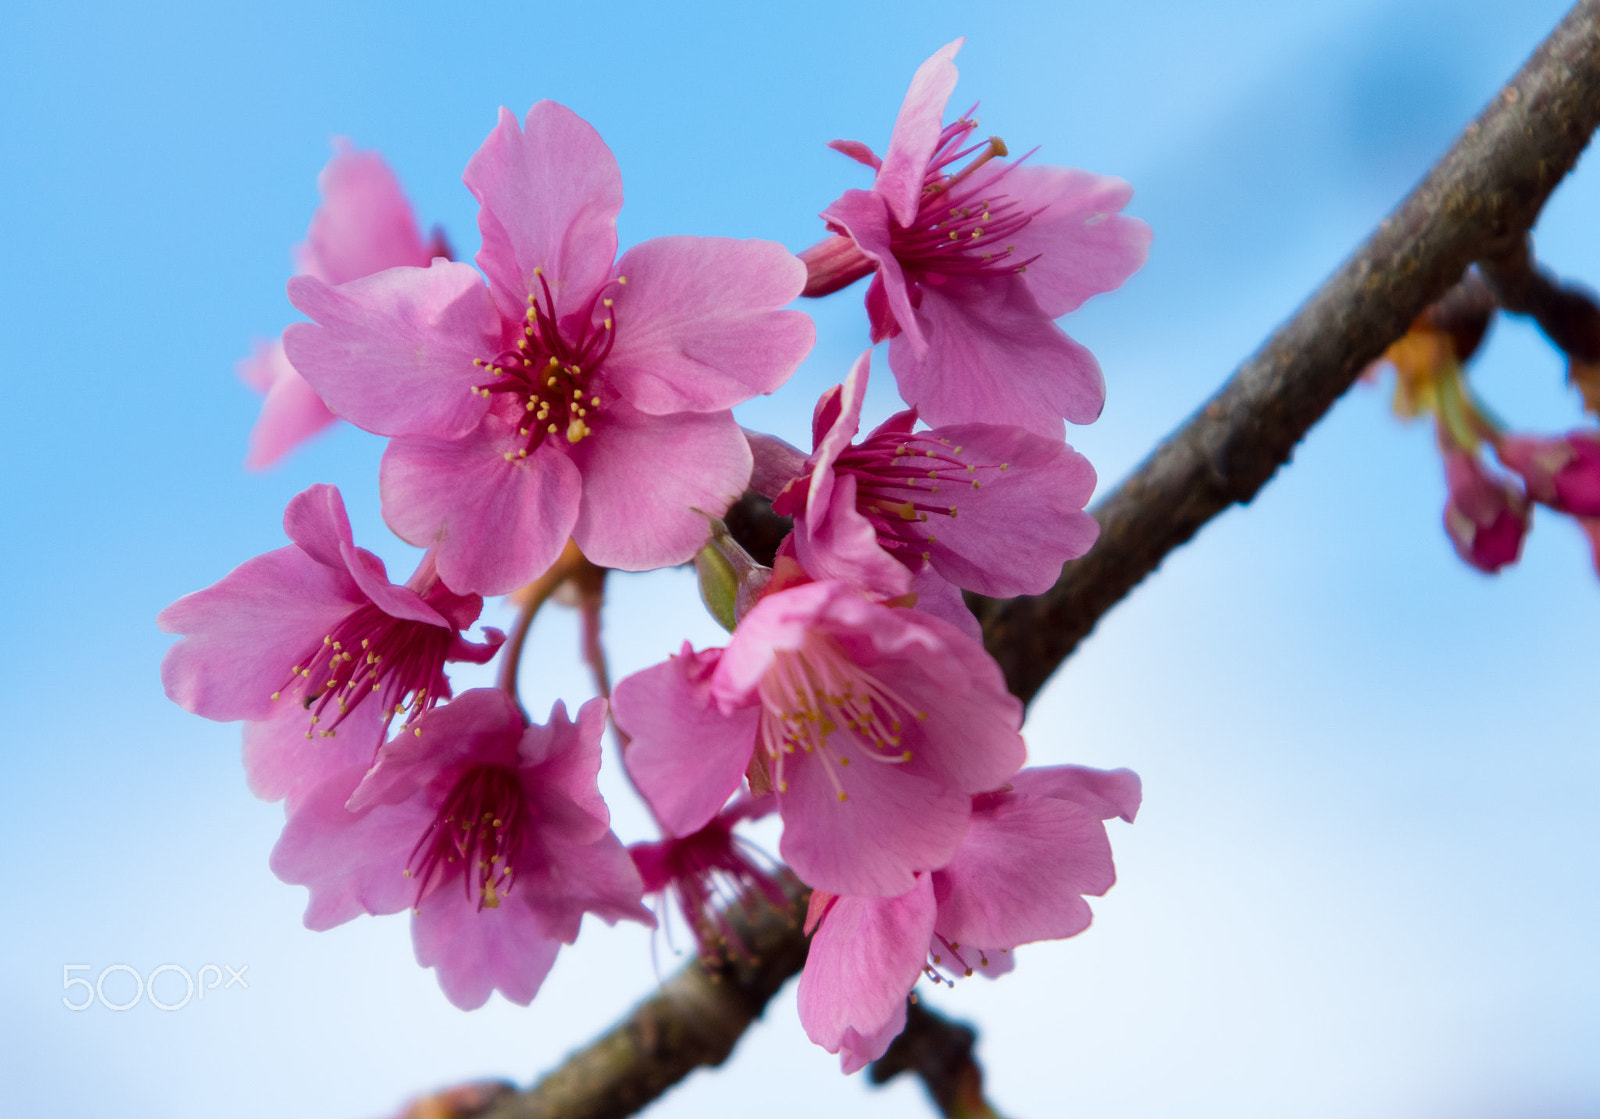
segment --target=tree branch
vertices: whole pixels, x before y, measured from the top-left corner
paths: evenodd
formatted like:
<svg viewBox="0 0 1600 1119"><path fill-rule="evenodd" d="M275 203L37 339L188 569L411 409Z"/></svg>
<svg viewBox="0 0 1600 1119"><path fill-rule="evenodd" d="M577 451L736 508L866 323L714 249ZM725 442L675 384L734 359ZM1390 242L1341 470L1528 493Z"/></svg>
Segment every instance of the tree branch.
<svg viewBox="0 0 1600 1119"><path fill-rule="evenodd" d="M1586 0L1575 7L1416 189L1300 310L1245 362L1218 393L1094 509L1102 535L1088 555L1067 565L1057 586L1042 596L979 604L987 642L1019 697L1029 700L1107 610L1228 505L1251 501L1307 431L1426 306L1438 299L1475 260L1504 256L1521 242L1554 187L1577 161L1600 119L1600 4Z"/></svg>
<svg viewBox="0 0 1600 1119"><path fill-rule="evenodd" d="M1515 251L1555 185L1571 169L1600 121L1600 0L1582 0L1406 200L1300 310L1233 374L1222 389L1093 509L1103 533L1090 554L1067 565L1057 586L1042 596L975 603L989 645L1014 693L1027 702L1107 610L1228 505L1251 501L1310 428L1423 309L1440 298L1474 260L1499 258ZM524 1093L504 1099L483 1113L496 1119L613 1119L635 1112L698 1066L719 1064L783 982L803 965L806 943L791 914L767 911L751 928L759 963L734 962L711 971L693 962L612 1029ZM752 540L779 527L757 501L739 507L751 524L738 530ZM926 1019L928 1031L962 1029Z"/></svg>

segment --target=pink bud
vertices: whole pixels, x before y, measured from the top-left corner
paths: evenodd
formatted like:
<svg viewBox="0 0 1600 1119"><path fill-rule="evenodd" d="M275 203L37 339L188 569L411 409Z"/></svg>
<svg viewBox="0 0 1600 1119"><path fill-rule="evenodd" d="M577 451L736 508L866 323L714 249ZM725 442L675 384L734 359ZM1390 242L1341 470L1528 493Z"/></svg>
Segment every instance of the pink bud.
<svg viewBox="0 0 1600 1119"><path fill-rule="evenodd" d="M1496 450L1502 463L1522 476L1532 498L1561 512L1582 517L1600 517L1600 437L1591 432L1575 432L1559 438L1516 436L1504 439Z"/></svg>
<svg viewBox="0 0 1600 1119"><path fill-rule="evenodd" d="M1490 475L1476 456L1453 448L1444 452L1449 495L1444 513L1445 527L1459 554L1470 565L1487 573L1494 573L1517 560L1530 520L1529 498L1505 478Z"/></svg>

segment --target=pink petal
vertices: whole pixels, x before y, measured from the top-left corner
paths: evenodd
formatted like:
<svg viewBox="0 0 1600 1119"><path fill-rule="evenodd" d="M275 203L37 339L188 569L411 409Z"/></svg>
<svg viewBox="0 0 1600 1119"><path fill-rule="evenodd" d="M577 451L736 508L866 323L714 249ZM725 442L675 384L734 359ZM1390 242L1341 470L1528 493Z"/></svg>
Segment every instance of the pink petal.
<svg viewBox="0 0 1600 1119"><path fill-rule="evenodd" d="M933 517L927 525L934 537L928 547L931 565L949 581L981 594L999 597L1044 593L1056 582L1064 562L1085 554L1099 535L1099 526L1084 509L1096 485L1096 474L1089 461L1062 442L1016 427L963 423L936 429L934 434L963 449L963 458L971 464L1007 464L1004 473L985 471L981 488L965 489L949 498L960 510L956 517Z"/></svg>
<svg viewBox="0 0 1600 1119"><path fill-rule="evenodd" d="M629 676L615 686L614 711L618 724L633 740L623 757L629 773L662 823L673 834L688 835L707 825L739 787L754 750L759 709L751 706L724 715L710 698L709 675L717 663L717 650L695 654L686 642L682 652L666 661Z"/></svg>
<svg viewBox="0 0 1600 1119"><path fill-rule="evenodd" d="M305 917L306 927L323 931L363 914L390 914L412 907L418 884L404 874L408 854L429 827L434 813L418 800L361 813L347 811L344 804L365 771L358 766L323 781L291 812L269 861L273 871L285 883L309 886L311 895Z"/></svg>
<svg viewBox="0 0 1600 1119"><path fill-rule="evenodd" d="M913 577L910 591L915 597L914 609L920 613L926 613L947 623L973 641L982 642L981 625L967 606L960 587L948 581L930 566Z"/></svg>
<svg viewBox="0 0 1600 1119"><path fill-rule="evenodd" d="M617 273L628 281L615 292L612 313L617 338L600 375L637 409L650 414L721 411L782 386L813 346L816 329L804 312L778 310L800 295L806 279L806 266L779 244L760 240L675 236L651 239L629 250L617 264Z"/></svg>
<svg viewBox="0 0 1600 1119"><path fill-rule="evenodd" d="M1049 438L1063 438L1062 416L1076 423L1090 423L1099 416L1105 397L1104 379L1092 354L1061 331L1030 295L1023 275L977 280L955 279L922 284L917 319L930 344L922 358L903 334L890 344L890 361L904 398L917 408L924 421L935 426L973 421L1022 427Z"/></svg>
<svg viewBox="0 0 1600 1119"><path fill-rule="evenodd" d="M909 227L915 219L929 163L942 131L945 108L957 81L958 72L952 60L964 42L963 37L943 46L917 69L897 117L887 151L874 183L874 192L884 197L901 227Z"/></svg>
<svg viewBox="0 0 1600 1119"><path fill-rule="evenodd" d="M378 152L352 150L347 140L336 144L338 152L319 174L318 183L323 199L312 220L306 242L299 253L302 270L333 286L400 265L425 267L431 258L422 242L412 209L394 173Z"/></svg>
<svg viewBox="0 0 1600 1119"><path fill-rule="evenodd" d="M836 140L828 142L827 146L876 171L882 166L882 162L869 146L858 141L844 140Z"/></svg>
<svg viewBox="0 0 1600 1119"><path fill-rule="evenodd" d="M158 615L157 624L165 632L187 635L169 649L162 663L162 682L169 698L189 712L220 721L269 718L276 712L271 695L289 683L289 670L328 633L334 623L365 600L344 572L320 565L298 547L288 546L248 560L211 587L180 598Z"/></svg>
<svg viewBox="0 0 1600 1119"><path fill-rule="evenodd" d="M830 470L819 467L812 477L811 498L826 511L818 518L808 509L795 525L794 538L797 558L808 573L819 580L838 580L883 597L893 598L909 593L912 585L912 573L879 545L875 527L857 510L857 479L851 475L835 478ZM832 483L831 492L819 492L817 481L825 475Z"/></svg>
<svg viewBox="0 0 1600 1119"><path fill-rule="evenodd" d="M857 756L845 767L817 755L797 755L786 755L777 797L785 823L779 852L805 883L831 893L895 897L914 887L914 874L946 864L959 847L970 812L970 796L907 771L905 767Z"/></svg>
<svg viewBox="0 0 1600 1119"><path fill-rule="evenodd" d="M725 712L747 704L771 664L777 651L799 649L810 626L817 622L834 598L850 592L839 583L823 582L801 585L767 596L742 618L715 668L711 681L712 694Z"/></svg>
<svg viewBox="0 0 1600 1119"><path fill-rule="evenodd" d="M1030 260L1024 277L1031 293L1048 316L1055 318L1078 308L1088 297L1117 289L1146 261L1151 240L1151 228L1144 222L1118 213L1133 195L1132 187L1122 180L1075 169L1025 163L1006 168L999 189L1020 202L1025 210L1038 211L1028 225L1008 239L1015 247L1014 260Z"/></svg>
<svg viewBox="0 0 1600 1119"><path fill-rule="evenodd" d="M395 438L384 455L380 475L384 519L399 536L418 546L435 546L439 573L445 584L458 593L497 594L509 592L548 569L559 555L576 522L582 483L570 458L548 441L526 459L505 460L510 438L496 439L496 433L510 434L491 417L482 428L462 440L448 441L418 437Z"/></svg>
<svg viewBox="0 0 1600 1119"><path fill-rule="evenodd" d="M546 933L566 943L573 943L579 934L582 916L591 912L610 924L629 919L653 928L656 923L654 915L642 904L643 882L629 854L614 834L606 830L596 842L580 846L552 843L547 833L541 836L551 850L551 872L546 876L517 881L512 892L523 892L523 902L535 911Z"/></svg>
<svg viewBox="0 0 1600 1119"><path fill-rule="evenodd" d="M710 535L707 517L720 517L746 488L753 464L748 443L730 412L647 415L618 400L601 409L592 434L570 448L571 459L582 476L582 506L570 533L585 556L598 565L626 570L647 570L687 562Z"/></svg>
<svg viewBox="0 0 1600 1119"><path fill-rule="evenodd" d="M927 876L921 876L905 894L890 898L840 896L813 935L798 987L798 1014L810 1040L835 1053L846 1043L849 1031L855 1031L857 1045L898 1021L903 1025L905 1002L926 961L927 946L932 937L935 909L932 888Z"/></svg>
<svg viewBox="0 0 1600 1119"><path fill-rule="evenodd" d="M785 441L769 434L743 429L752 454L753 466L749 488L771 499L776 498L788 484L805 474L806 455Z"/></svg>
<svg viewBox="0 0 1600 1119"><path fill-rule="evenodd" d="M1114 884L1115 874L1104 826L1095 813L1068 801L1010 794L979 798L963 844L949 864L933 874L934 886L939 901L938 932L956 944L1011 948L1024 943L1073 936L1089 926L1093 914L1081 894L1101 895Z"/></svg>
<svg viewBox="0 0 1600 1119"><path fill-rule="evenodd" d="M346 571L365 597L392 617L447 628L456 628L412 590L390 583L382 559L367 551L356 547L346 509L338 488L327 484L314 484L291 500L284 514L284 531L295 544L322 565Z"/></svg>
<svg viewBox="0 0 1600 1119"><path fill-rule="evenodd" d="M507 693L495 688L477 688L466 691L450 703L428 712L414 729L415 733L400 733L381 747L375 764L349 796L347 808L354 813L379 805L396 805L415 798L449 767L467 764L493 764L505 766L516 764L524 726L521 710Z"/></svg>
<svg viewBox="0 0 1600 1119"><path fill-rule="evenodd" d="M439 983L448 1000L463 1011L481 1007L496 988L511 1002L527 1006L539 990L560 949L560 942L546 934L537 915L512 892L498 907L480 909L458 889L440 889L423 900L412 922L414 948L419 965L437 969Z"/></svg>
<svg viewBox="0 0 1600 1119"><path fill-rule="evenodd" d="M840 1045L841 1071L846 1075L853 1074L884 1055L891 1044L905 1029L907 1017L906 1000L902 999L898 1005L895 1014L883 1028L873 1033L864 1034L852 1027L846 1030Z"/></svg>
<svg viewBox="0 0 1600 1119"><path fill-rule="evenodd" d="M483 244L476 257L505 316L521 321L527 296L542 291L538 269L555 297L558 316L583 309L607 279L617 250L616 219L623 202L622 182L615 158L593 127L563 106L545 99L529 109L524 130L510 111L501 107L498 124L468 164L462 179L481 204L479 221Z"/></svg>
<svg viewBox="0 0 1600 1119"><path fill-rule="evenodd" d="M597 696L580 707L576 723L568 717L564 703L556 700L546 724L533 723L523 733L517 748L523 781L542 827L558 835L562 842L575 845L594 844L609 834L610 812L596 785L601 763L601 739L607 719L607 701Z"/></svg>
<svg viewBox="0 0 1600 1119"><path fill-rule="evenodd" d="M498 352L500 324L480 277L469 265L440 260L425 268L395 268L332 288L310 276L297 276L288 283L291 302L317 322L292 324L283 334L290 361L335 413L368 430L382 435L424 434L447 439L468 433L485 411L484 400L470 391L483 374L473 363L474 358L492 359Z"/></svg>
<svg viewBox="0 0 1600 1119"><path fill-rule="evenodd" d="M805 510L806 517L820 521L829 511L834 482L833 465L841 453L848 448L859 429L860 415L869 381L871 350L866 350L857 358L845 380L836 392L830 391L819 402L813 418L814 450L811 458L813 469ZM832 416L831 423L818 434L821 421L827 416Z"/></svg>
<svg viewBox="0 0 1600 1119"><path fill-rule="evenodd" d="M1078 766L1056 766L1024 769L1011 778L1008 784L1019 794L1070 801L1096 813L1102 821L1118 817L1130 823L1136 818L1142 798L1141 781L1133 771L1123 768L1108 771Z"/></svg>
<svg viewBox="0 0 1600 1119"><path fill-rule="evenodd" d="M251 357L238 364L240 378L267 395L252 431L245 466L250 469L263 469L273 464L296 445L335 422L337 418L289 362L280 340L267 344L257 343Z"/></svg>
<svg viewBox="0 0 1600 1119"><path fill-rule="evenodd" d="M243 761L250 789L258 797L269 802L287 798L287 809L292 813L308 795L330 777L355 767L365 772L383 739L382 712L375 702L359 704L344 717L331 738L314 731L308 712L292 695L279 699L270 718L245 723L243 731Z"/></svg>
<svg viewBox="0 0 1600 1119"><path fill-rule="evenodd" d="M821 215L829 224L850 236L864 253L878 264L878 270L867 296L869 312L873 311L874 291L884 300L895 325L904 333L896 335L918 355L924 353L928 345L924 328L914 312L906 279L890 244L890 216L887 205L881 195L871 191L849 190L842 195ZM874 313L872 338L876 341L885 335Z"/></svg>

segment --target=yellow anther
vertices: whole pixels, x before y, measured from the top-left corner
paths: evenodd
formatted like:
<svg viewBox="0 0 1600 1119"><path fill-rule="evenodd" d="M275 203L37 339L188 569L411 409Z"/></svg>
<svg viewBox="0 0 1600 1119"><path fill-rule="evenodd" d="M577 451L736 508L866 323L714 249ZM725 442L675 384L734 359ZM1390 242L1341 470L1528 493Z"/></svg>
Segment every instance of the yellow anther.
<svg viewBox="0 0 1600 1119"><path fill-rule="evenodd" d="M604 306L608 308L613 306L613 300L610 298L605 298L602 302Z"/></svg>
<svg viewBox="0 0 1600 1119"><path fill-rule="evenodd" d="M504 453L504 459L508 462L512 461L514 457L514 453L509 451Z"/></svg>
<svg viewBox="0 0 1600 1119"><path fill-rule="evenodd" d="M536 276L542 276L543 274L542 266L536 266L532 273ZM530 294L530 300L532 297Z"/></svg>
<svg viewBox="0 0 1600 1119"><path fill-rule="evenodd" d="M559 427L554 423L550 423L547 428L547 434L555 434Z"/></svg>
<svg viewBox="0 0 1600 1119"><path fill-rule="evenodd" d="M626 285L628 281L627 277L623 276L619 276L617 279L618 285Z"/></svg>
<svg viewBox="0 0 1600 1119"><path fill-rule="evenodd" d="M847 793L841 790L838 794L838 798L839 802L844 803L847 799Z"/></svg>
<svg viewBox="0 0 1600 1119"><path fill-rule="evenodd" d="M850 763L850 759L847 757L841 756L838 763L842 766L848 766Z"/></svg>
<svg viewBox="0 0 1600 1119"><path fill-rule="evenodd" d="M598 407L600 403L598 396L592 396L590 402L590 407Z"/></svg>
<svg viewBox="0 0 1600 1119"><path fill-rule="evenodd" d="M1009 463L1001 463L998 468L1001 471L1005 471L1009 469Z"/></svg>

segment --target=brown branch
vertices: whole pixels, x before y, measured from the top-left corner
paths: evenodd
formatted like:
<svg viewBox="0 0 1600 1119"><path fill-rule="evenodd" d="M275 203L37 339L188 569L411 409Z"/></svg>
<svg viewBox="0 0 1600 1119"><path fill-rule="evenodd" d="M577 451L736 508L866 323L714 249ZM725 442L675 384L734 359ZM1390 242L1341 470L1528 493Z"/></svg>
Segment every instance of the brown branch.
<svg viewBox="0 0 1600 1119"><path fill-rule="evenodd" d="M1316 421L1426 306L1439 299L1473 261L1504 256L1520 243L1556 184L1572 168L1600 121L1600 2L1585 0L1575 7L1420 184L1338 271L1232 376L1220 391L1093 510L1103 530L1090 554L1067 565L1054 589L1041 596L978 604L987 642L1017 695L1028 700L1108 610L1211 519L1231 505L1250 502Z"/></svg>
<svg viewBox="0 0 1600 1119"><path fill-rule="evenodd" d="M1234 503L1247 503L1290 455L1294 446L1369 364L1479 259L1503 257L1520 243L1556 183L1571 169L1600 121L1600 0L1582 0L1414 191L1325 285L1238 370L1214 397L1093 510L1103 526L1100 541L1087 556L1068 565L1056 587L1040 597L976 603L989 649L1000 662L1011 690L1026 702L1108 610L1210 519ZM485 1113L497 1119L597 1119L631 1114L699 1066L719 1064L779 987L804 964L805 941L788 914L765 913L755 925L759 965L688 966L614 1028L526 1092L501 1102ZM781 529L755 502L743 504L757 529Z"/></svg>
<svg viewBox="0 0 1600 1119"><path fill-rule="evenodd" d="M1507 311L1532 317L1551 341L1571 357L1589 364L1600 364L1600 307L1591 293L1575 285L1565 285L1534 261L1527 241L1523 238L1502 254L1484 259L1480 266L1488 287L1499 304Z"/></svg>
<svg viewBox="0 0 1600 1119"><path fill-rule="evenodd" d="M912 1072L920 1077L941 1114L948 1119L1000 1119L983 1095L983 1074L973 1054L976 1038L975 1030L965 1024L946 1019L929 1010L918 1001L908 1006L907 1027L891 1044L884 1056L870 1067L869 1076L872 1083L881 1085L903 1072Z"/></svg>

